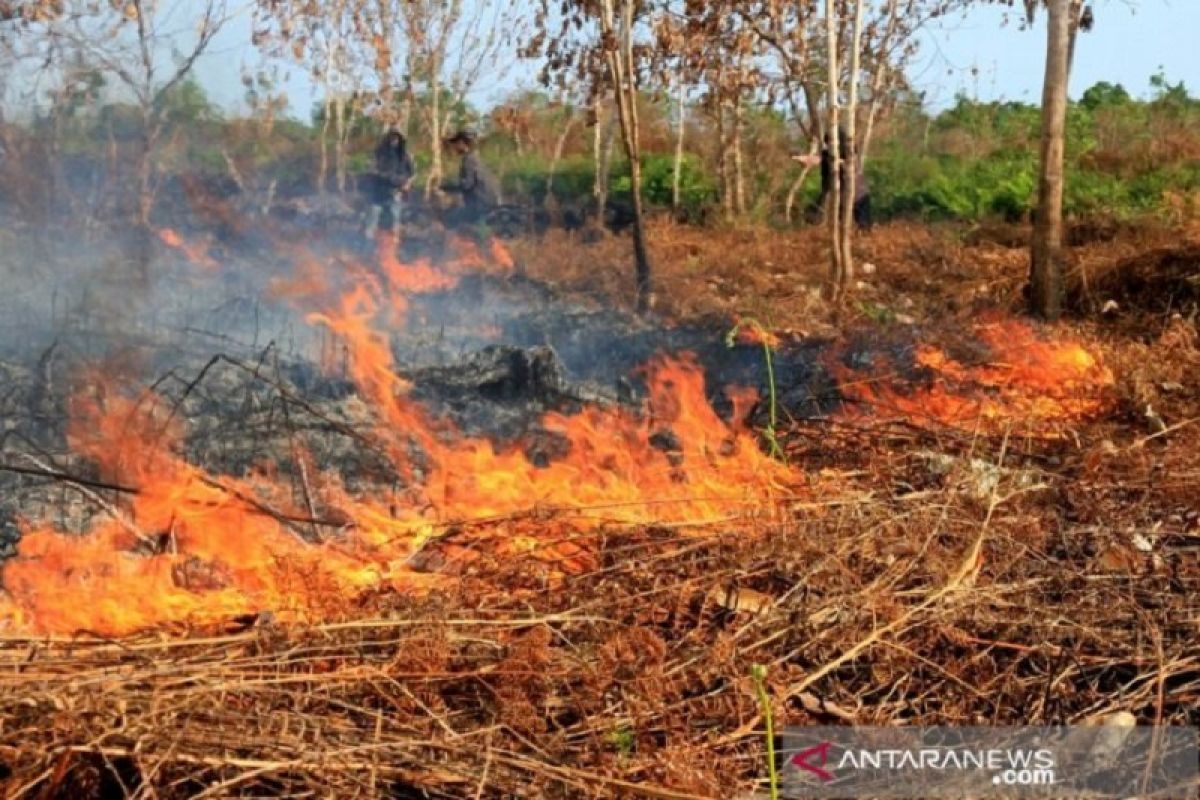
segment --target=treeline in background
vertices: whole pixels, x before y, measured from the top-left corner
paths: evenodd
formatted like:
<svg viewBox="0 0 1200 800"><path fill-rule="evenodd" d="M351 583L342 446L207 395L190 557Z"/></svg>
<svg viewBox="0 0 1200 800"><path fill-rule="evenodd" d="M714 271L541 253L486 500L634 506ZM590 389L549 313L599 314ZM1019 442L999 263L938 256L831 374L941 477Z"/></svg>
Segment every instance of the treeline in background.
<svg viewBox="0 0 1200 800"><path fill-rule="evenodd" d="M359 177L371 169L371 152L382 129L378 109L356 95L319 104L310 121L289 118L253 83L246 92L248 113L225 114L190 77L161 98L162 130L151 165L155 212L168 215L185 199L230 200L264 213L324 196L354 207ZM905 218L938 221L1027 220L1036 200L1040 107L1020 102L981 102L960 94L948 109L931 113L918 94L907 94L881 122L865 159L877 219ZM761 104L746 107L736 153L720 129L721 122L703 102L681 105L672 98L643 93L638 100L643 129L643 191L647 203L693 225L755 222L783 226L813 222L820 175L793 157L812 148L780 109ZM1098 83L1084 92L1068 113L1066 211L1070 217L1163 218L1169 221L1200 215L1200 102L1184 84L1152 75L1147 97L1136 98L1120 85ZM105 77L97 70L78 76L41 112L0 124L0 188L9 210L31 221L67 217L82 223L122 218L138 203L137 162L145 148L142 117L136 103L104 102ZM482 156L502 180L505 203L567 214L586 214L600 200L617 205L629 201L630 179L612 109L600 104L578 107L537 91L524 91L487 110L445 96L446 129L463 125L479 130ZM411 114L410 143L419 166L427 174L432 160L422 114Z"/></svg>

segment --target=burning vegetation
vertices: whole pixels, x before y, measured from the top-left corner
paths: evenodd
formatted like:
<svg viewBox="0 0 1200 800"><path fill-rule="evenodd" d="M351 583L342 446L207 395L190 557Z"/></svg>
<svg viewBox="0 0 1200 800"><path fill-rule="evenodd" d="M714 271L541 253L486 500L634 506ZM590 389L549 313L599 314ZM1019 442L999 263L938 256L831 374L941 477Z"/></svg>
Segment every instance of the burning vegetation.
<svg viewBox="0 0 1200 800"><path fill-rule="evenodd" d="M1086 91L1065 126L1067 71L1089 4L1052 3L1045 107L960 100L938 115L915 107L911 67L924 24L964 5L946 0L827 4L746 2L568 1L546 15L504 0L313 3L288 0L88 3L0 0L0 740L0 793L15 800L171 800L196 797L753 799L774 794L771 732L802 725L1200 724L1200 448L1200 351L1195 99L1160 73L1146 101L1104 82ZM224 116L196 76L248 31L263 70L242 76L247 113ZM524 93L489 111L471 100L518 53L541 64L551 94ZM295 63L313 84L313 113L290 117L276 64ZM1121 189L1110 219L1076 219Z"/></svg>
<svg viewBox="0 0 1200 800"><path fill-rule="evenodd" d="M1186 467L1149 456L1144 440L1118 446L1093 434L1128 401L1098 345L997 314L959 325L862 329L828 340L746 322L720 327L638 319L519 275L504 243L451 238L436 248L386 240L369 257L281 232L241 251L166 230L158 238L166 282L205 298L199 322L188 298L147 296L180 319L159 315L155 349L114 331L106 351L90 356L74 345L12 370L4 471L17 546L0 565L4 679L0 757L15 788L51 796L191 795L236 787L283 795L314 789L353 794L730 797L761 776L761 715L749 666L765 663L776 722L940 719L947 701L969 708L986 692L992 718L1021 720L1036 703L1052 718L1088 719L1133 706L1176 720L1194 715L1197 680L1175 582L1195 580L1184 561L1190 524ZM1102 523L1136 476L1154 474L1146 504L1181 516L1124 533ZM1152 623L1160 650L1145 652L1138 597L1165 601ZM1071 688L1048 696L1042 683L1054 674ZM1071 616L1043 613L1069 596ZM201 321L225 332L198 341Z"/></svg>
<svg viewBox="0 0 1200 800"><path fill-rule="evenodd" d="M203 628L264 611L281 621L322 622L329 608L351 609L368 590L424 595L460 569L425 569L452 529L458 558L471 549L472 530L505 528L507 535L482 537L495 555L544 561L546 580L556 584L597 564L589 538L608 525L683 525L703 531L719 521L778 518L791 503L812 499L802 471L768 454L748 426L759 386L729 386L727 419L712 409L703 366L694 352L656 353L632 372L645 391L640 402L588 402L531 416L527 422L548 445L531 451L528 441L495 442L486 435L470 435L413 398L414 385L395 360L390 332L404 328L415 297L454 291L463 276L510 274L513 261L497 239L484 249L467 240L452 241L452 258L435 267L428 258L404 264L395 257L397 243L381 236L377 262L368 264L342 254L325 259L302 249L282 248L291 273L271 278L269 294L333 337L321 367L330 380L340 368L361 408L353 425L356 444L383 459L377 475L353 487L300 435L267 447L240 475L188 460L186 408L204 373L174 395L122 383L97 364L83 373L67 403L66 443L74 460L92 467L97 485L124 495L127 501L105 506L81 535L35 519L22 520L19 552L2 566L5 592L0 617L9 632L122 636L164 625ZM825 404L832 419L891 418L961 429L1018 430L1037 437L1100 412L1113 377L1083 345L1042 339L1024 323L997 320L972 329L973 366L930 344L913 343L903 369L859 343L830 350L825 360L840 401ZM216 264L205 248L164 230L159 238L196 268L209 271ZM784 349L778 337L760 329L745 345ZM543 517L541 525L497 522ZM575 540L559 559L559 542ZM848 368L857 353L865 369Z"/></svg>

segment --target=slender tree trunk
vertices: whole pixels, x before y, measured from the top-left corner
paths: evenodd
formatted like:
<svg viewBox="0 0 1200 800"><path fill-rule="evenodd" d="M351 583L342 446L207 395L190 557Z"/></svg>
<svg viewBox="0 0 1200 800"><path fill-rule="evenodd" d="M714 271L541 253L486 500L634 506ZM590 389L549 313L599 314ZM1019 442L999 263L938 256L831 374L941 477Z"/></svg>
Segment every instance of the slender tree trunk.
<svg viewBox="0 0 1200 800"><path fill-rule="evenodd" d="M560 164L566 143L577 121L576 117L573 115L568 118L556 140L554 151L548 169L546 188L546 202L550 203L553 196L553 187L558 165Z"/></svg>
<svg viewBox="0 0 1200 800"><path fill-rule="evenodd" d="M603 218L604 209L602 199L604 192L604 187L602 183L602 171L601 167L604 132L603 107L602 97L598 94L593 100L593 115L594 119L593 136L593 166L594 170L593 197L599 219Z"/></svg>
<svg viewBox="0 0 1200 800"><path fill-rule="evenodd" d="M841 270L838 291L843 295L851 289L854 276L854 261L852 248L855 225L854 212L859 168L857 156L857 146L858 82L859 78L861 38L864 2L855 2L855 11L851 39L851 60L849 72L848 100L845 125L849 152L842 154L847 184L843 193L840 221L839 244L841 251Z"/></svg>
<svg viewBox="0 0 1200 800"><path fill-rule="evenodd" d="M746 215L747 207L743 153L743 142L744 114L743 99L740 90L733 104L733 126L731 147L733 155L734 203L736 214L740 217Z"/></svg>
<svg viewBox="0 0 1200 800"><path fill-rule="evenodd" d="M335 171L337 191L344 194L346 185L346 145L347 141L346 120L346 99L339 93L335 99L333 105L335 117Z"/></svg>
<svg viewBox="0 0 1200 800"><path fill-rule="evenodd" d="M326 84L325 95L323 106L324 111L320 136L320 156L317 180L317 186L320 193L325 194L328 187L329 159L329 133L331 122L332 103L329 94L328 84Z"/></svg>
<svg viewBox="0 0 1200 800"><path fill-rule="evenodd" d="M811 165L806 164L789 189L785 205L785 219L789 224L793 222L794 216L795 201L806 180L812 169ZM818 145L818 139L813 139L808 154L810 157L817 154L819 150Z"/></svg>
<svg viewBox="0 0 1200 800"><path fill-rule="evenodd" d="M1032 312L1050 320L1057 319L1061 313L1064 168L1065 130L1071 31L1071 0L1049 0L1048 7L1047 57L1043 93L1041 159L1039 194L1031 252L1030 299Z"/></svg>
<svg viewBox="0 0 1200 800"><path fill-rule="evenodd" d="M444 168L442 154L443 129L441 115L441 83L440 79L441 63L439 58L434 58L430 64L428 80L431 96L429 101L431 105L429 117L430 128L431 163L426 185L426 198L431 197L442 183Z"/></svg>
<svg viewBox="0 0 1200 800"><path fill-rule="evenodd" d="M603 228L603 220L607 207L611 182L611 171L615 141L618 123L611 118L606 125L601 155L600 192L598 199L599 219L599 225Z"/></svg>
<svg viewBox="0 0 1200 800"><path fill-rule="evenodd" d="M829 294L834 300L839 297L843 279L842 250L840 246L842 196L841 181L841 161L839 127L839 104L838 23L835 0L825 0L825 15L828 62L828 121L827 132L831 166L830 185L826 200L827 209L826 220L830 235L831 255L829 283Z"/></svg>
<svg viewBox="0 0 1200 800"><path fill-rule="evenodd" d="M644 212L641 193L642 181L640 158L640 128L637 104L637 89L633 72L634 61L632 44L633 22L635 0L620 0L620 20L618 29L613 0L604 0L602 22L608 37L616 34L615 45L607 54L610 76L616 92L618 113L624 146L630 167L632 201L634 215L633 234L635 265L636 306L639 313L647 312L654 303L651 288L651 271L644 225Z"/></svg>
<svg viewBox="0 0 1200 800"><path fill-rule="evenodd" d="M676 136L673 169L672 202L672 208L677 217L680 213L681 207L682 170L683 164L686 124L686 85L681 76L678 89L677 105Z"/></svg>

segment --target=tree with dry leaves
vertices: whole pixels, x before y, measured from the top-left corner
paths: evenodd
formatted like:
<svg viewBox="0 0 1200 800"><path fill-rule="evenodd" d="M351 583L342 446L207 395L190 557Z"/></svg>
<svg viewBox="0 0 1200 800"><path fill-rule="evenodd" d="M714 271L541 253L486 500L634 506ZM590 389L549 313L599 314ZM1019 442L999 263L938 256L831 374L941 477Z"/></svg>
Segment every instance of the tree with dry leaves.
<svg viewBox="0 0 1200 800"><path fill-rule="evenodd" d="M329 188L331 168L336 189L344 192L347 185L348 144L354 118L363 112L365 97L360 90L369 76L374 75L384 86L389 86L392 67L389 9L402 5L403 0L334 0L319 4L306 0L264 0L255 7L253 42L264 54L302 65L321 96L318 139L319 153L315 183L319 191L324 192Z"/></svg>
<svg viewBox="0 0 1200 800"><path fill-rule="evenodd" d="M444 172L441 142L467 96L486 80L501 80L509 65L500 54L522 36L523 24L519 9L504 0L335 0L321 4L306 0L257 0L254 42L266 53L287 58L306 67L323 94L320 186L327 172L326 142L332 139L338 190L345 189L346 144L350 120L364 113L411 133L415 121L431 152L431 167L426 176L427 194L436 191Z"/></svg>
<svg viewBox="0 0 1200 800"><path fill-rule="evenodd" d="M796 127L810 144L808 157L801 159L811 166L820 143L826 142L834 167L830 172L835 188L826 195L825 219L831 234L829 289L832 295L841 296L854 286L853 208L857 177L863 170L877 122L898 92L906 88L905 71L917 49L919 32L929 22L967 4L967 0L767 0L719 0L728 4L725 13L736 16L758 38L764 49L763 61L774 96L790 111ZM833 133L841 130L849 152L842 152L842 136ZM788 196L794 198L800 183L796 182ZM791 217L791 199L784 213Z"/></svg>
<svg viewBox="0 0 1200 800"><path fill-rule="evenodd" d="M7 39L5 55L13 69L25 69L37 76L37 86L76 86L81 74L98 74L118 99L131 100L138 116L138 140L131 166L135 191L131 219L140 248L136 260L145 272L148 267L149 226L160 176L155 162L169 122L171 96L186 83L193 69L231 17L225 0L160 2L145 0L105 3L63 0L51 3L8 3L5 10L19 27L18 34Z"/></svg>
<svg viewBox="0 0 1200 800"><path fill-rule="evenodd" d="M653 307L652 274L645 228L645 215L642 191L642 133L638 99L646 73L654 54L653 44L647 37L661 17L670 11L668 1L646 2L638 0L571 0L552 6L549 0L543 0L537 19L537 36L524 51L526 55L544 56L543 81L564 90L571 86L584 86L593 99L612 93L622 143L630 171L636 307L640 313Z"/></svg>

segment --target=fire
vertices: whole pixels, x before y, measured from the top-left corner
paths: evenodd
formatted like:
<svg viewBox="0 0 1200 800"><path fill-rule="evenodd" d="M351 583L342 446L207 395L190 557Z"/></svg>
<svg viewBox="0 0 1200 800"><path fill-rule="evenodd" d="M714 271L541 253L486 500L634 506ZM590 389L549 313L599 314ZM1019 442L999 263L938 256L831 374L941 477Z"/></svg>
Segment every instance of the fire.
<svg viewBox="0 0 1200 800"><path fill-rule="evenodd" d="M500 277L507 277L512 275L515 269L515 262L507 248L501 241L493 237L488 242L486 256L478 243L473 239L455 236L450 240L450 249L452 254L449 264L449 269L456 274L463 274L467 272L479 272Z"/></svg>
<svg viewBox="0 0 1200 800"><path fill-rule="evenodd" d="M762 325L754 319L739 319L733 329L735 340L738 344L763 346L776 351L782 344L782 340L780 336Z"/></svg>
<svg viewBox="0 0 1200 800"><path fill-rule="evenodd" d="M163 228L158 231L159 239L166 245L183 253L190 263L206 270L216 270L221 266L209 253L207 244L188 240L172 228Z"/></svg>
<svg viewBox="0 0 1200 800"><path fill-rule="evenodd" d="M170 407L152 395L125 397L96 377L92 393L74 398L68 440L74 450L96 462L105 477L138 490L120 516L103 519L85 537L67 536L46 525L29 525L24 532L18 557L5 564L2 578L10 600L0 605L0 614L13 628L65 633L79 631L118 635L154 625L200 619L216 620L273 608L286 616L313 612L313 599L295 591L307 582L320 586L325 602L343 600L378 581L382 567L352 550L304 543L290 530L243 499L253 497L284 503L280 489L263 477L242 479L211 476L176 455L183 429L169 420ZM419 530L413 530L405 544L419 543ZM298 519L303 514L285 505Z"/></svg>
<svg viewBox="0 0 1200 800"><path fill-rule="evenodd" d="M412 263L402 263L397 256L398 242L392 233L383 233L377 237L377 259L380 268L390 285L390 296L398 301L410 294L417 294L453 288L457 283L457 279L433 267L428 259L422 259ZM405 308L401 307L396 310L402 313Z"/></svg>
<svg viewBox="0 0 1200 800"><path fill-rule="evenodd" d="M592 406L575 415L548 414L542 426L564 444L547 464L519 449L461 435L413 401L393 359L386 330L406 308L406 297L453 280L429 265L389 263L390 247L375 269L346 259L329 264L298 256L294 276L275 285L275 294L307 312L310 322L328 328L347 344L349 373L375 417L369 435L392 460L407 484L349 492L335 475L308 469L317 520L294 495L291 484L265 466L245 476L213 475L181 456L184 429L166 400L147 392L129 393L96 374L72 403L69 442L74 452L96 464L105 480L137 491L80 537L26 520L18 556L3 565L0 628L57 635L85 631L114 636L163 625L208 626L236 616L269 610L282 619L323 619L351 613L356 597L381 586L404 592L424 591L448 578L417 571L413 559L450 526L466 526L502 556L526 558L546 549L561 572L586 568L587 554L563 542L605 524L716 522L735 514L771 513L796 479L788 467L764 454L750 432L727 424L708 406L702 369L692 356L656 358L643 369L649 398L641 412ZM467 244L451 272L473 268L479 249ZM411 462L415 449L423 454L419 472ZM743 409L749 397L742 391L733 400Z"/></svg>
<svg viewBox="0 0 1200 800"><path fill-rule="evenodd" d="M911 381L897 377L904 372L878 357L867 374L849 368L837 357L826 360L844 397L862 405L862 410L847 410L848 415L868 413L970 429L979 426L992 431L1015 427L1052 436L1052 425L1086 418L1102 411L1107 401L1105 391L1114 385L1114 375L1087 349L1075 341L1050 339L1039 335L1029 324L1017 320L990 319L974 325L973 334L987 351L987 360L977 365L966 365L946 351L930 344L917 345L912 358L919 374Z"/></svg>

